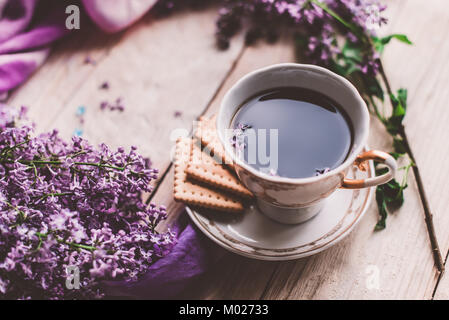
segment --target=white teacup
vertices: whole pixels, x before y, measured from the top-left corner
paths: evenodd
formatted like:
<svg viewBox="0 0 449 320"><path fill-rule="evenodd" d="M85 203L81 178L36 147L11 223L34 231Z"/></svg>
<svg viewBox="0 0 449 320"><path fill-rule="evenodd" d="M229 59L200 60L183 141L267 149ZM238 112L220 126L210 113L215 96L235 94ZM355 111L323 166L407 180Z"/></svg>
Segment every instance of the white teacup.
<svg viewBox="0 0 449 320"><path fill-rule="evenodd" d="M242 78L228 91L223 100L217 118L217 126L218 136L228 156L232 159L236 173L242 182L255 195L259 209L272 219L282 223L293 224L303 222L311 218L318 213L324 204L324 200L338 188L354 189L371 187L386 183L394 177L397 167L395 159L387 153L375 150L363 152L367 142L369 130L369 113L365 103L354 86L347 80L324 68L312 65L286 63L271 66L252 72ZM352 123L354 132L352 149L344 162L336 168L322 175L306 178L292 178L273 176L261 172L244 162L242 158L237 155L226 134L230 128L232 120L238 109L247 99L263 91L281 87L298 87L312 90L322 93L337 102L346 112ZM345 177L348 171L354 164L359 165L366 160L375 160L385 164L389 169L387 173L379 176L361 180L352 180Z"/></svg>

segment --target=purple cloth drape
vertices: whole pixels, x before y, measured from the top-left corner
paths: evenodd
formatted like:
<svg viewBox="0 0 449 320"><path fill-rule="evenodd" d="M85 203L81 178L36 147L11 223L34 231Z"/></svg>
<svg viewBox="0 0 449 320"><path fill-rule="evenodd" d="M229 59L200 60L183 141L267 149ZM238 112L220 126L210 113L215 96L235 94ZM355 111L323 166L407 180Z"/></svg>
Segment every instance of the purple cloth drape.
<svg viewBox="0 0 449 320"><path fill-rule="evenodd" d="M110 296L128 297L142 299L168 299L173 298L182 293L185 288L201 275L225 253L224 250L211 241L205 238L192 224L189 220L186 212L183 212L179 219L171 229L178 234L178 242L169 254L152 265L148 273L135 283L111 281L105 282L106 294Z"/></svg>
<svg viewBox="0 0 449 320"><path fill-rule="evenodd" d="M65 11L66 7L74 2L62 0L0 0L0 97L4 97L5 93L15 88L22 83L45 61L50 51L51 45L57 40L70 32L65 26L65 20L68 16ZM117 32L126 28L138 20L154 5L157 0L82 0L83 6L80 10L85 10L94 23L107 33Z"/></svg>
<svg viewBox="0 0 449 320"><path fill-rule="evenodd" d="M135 22L143 16L158 0L129 0L125 1L121 0L82 0L85 8L88 14L95 23L103 30L110 33L121 31Z"/></svg>
<svg viewBox="0 0 449 320"><path fill-rule="evenodd" d="M61 2L49 1L52 5L44 7L38 5L39 0L10 0L0 1L0 96L6 92L16 87L28 78L46 59L50 51L50 47L53 42L69 32L65 27L65 11Z"/></svg>
<svg viewBox="0 0 449 320"><path fill-rule="evenodd" d="M5 94L25 81L46 59L54 42L69 33L65 26L66 12L65 7L74 1L54 0L0 0L0 101L5 98ZM109 295L116 295L136 298L157 299L166 299L175 297L180 292L194 279L206 271L209 265L223 253L222 249L204 238L187 219L186 212L173 228L178 233L178 241L171 253L156 262L151 268L150 272L137 283L115 282L109 282L105 284ZM116 32L122 30L135 22L147 12L157 0L82 0L84 8L91 19L105 32Z"/></svg>

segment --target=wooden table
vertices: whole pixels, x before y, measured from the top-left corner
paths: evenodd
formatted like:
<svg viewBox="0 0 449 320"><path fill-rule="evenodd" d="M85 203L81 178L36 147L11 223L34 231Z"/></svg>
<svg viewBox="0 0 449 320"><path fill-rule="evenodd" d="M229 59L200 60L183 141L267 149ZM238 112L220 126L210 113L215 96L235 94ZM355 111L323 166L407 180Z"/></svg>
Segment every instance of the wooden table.
<svg viewBox="0 0 449 320"><path fill-rule="evenodd" d="M155 167L162 171L151 196L153 201L168 206L170 224L180 214L184 214L182 205L175 203L172 197L173 170L169 157L174 142L169 139L174 129L191 129L193 121L203 114L213 114L227 89L243 75L257 68L280 62L295 61L291 41L283 40L274 45L260 44L254 47L245 47L241 36L236 36L229 51L221 52L214 49L214 28L216 9L203 11L179 13L167 18L156 20L149 16L130 29L118 35L107 36L86 25L81 31L58 45L45 65L25 84L13 93L9 100L10 105L26 105L30 107L30 116L37 124L38 132L57 128L68 139L79 125L75 112L79 105L87 106L83 135L93 143L105 142L113 147L137 145L143 154L151 157ZM435 266L422 202L414 173L410 172L405 204L399 211L388 217L386 230L374 233L373 228L378 218L377 207L373 202L364 219L345 240L328 250L310 258L287 262L264 262L247 259L227 252L215 267L187 291L185 298L214 299L398 299L449 299L449 275L440 273ZM414 46L393 43L386 51L384 57L385 68L394 88L409 88L409 108L406 119L406 130L422 176L422 186L427 195L441 255L445 260L449 250L449 147L449 110L447 104L449 100L449 40L446 34L449 26L449 8L446 0L390 0L388 13L391 21L382 33L404 32L414 41ZM372 148L390 149L390 139L377 119L372 118L370 144ZM100 111L100 101L111 101L123 96L126 107L125 113ZM111 89L98 90L103 81L109 81ZM83 63L87 55L95 61L95 65ZM183 112L180 117L173 116L177 110ZM378 277L379 283L372 283L373 277Z"/></svg>

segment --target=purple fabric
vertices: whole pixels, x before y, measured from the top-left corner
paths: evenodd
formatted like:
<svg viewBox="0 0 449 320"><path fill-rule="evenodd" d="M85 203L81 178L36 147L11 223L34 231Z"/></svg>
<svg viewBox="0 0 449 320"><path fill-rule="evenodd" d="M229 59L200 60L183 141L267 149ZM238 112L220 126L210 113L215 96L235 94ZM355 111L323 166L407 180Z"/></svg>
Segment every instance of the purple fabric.
<svg viewBox="0 0 449 320"><path fill-rule="evenodd" d="M207 271L210 265L214 263L224 254L224 250L219 247L209 240L197 230L187 218L187 213L183 212L172 230L178 233L178 241L174 248L166 257L157 261L150 269L148 274L134 283L109 281L105 283L107 289L106 292L109 296L115 296L146 299L170 299L175 298L182 293L184 289L202 274Z"/></svg>
<svg viewBox="0 0 449 320"><path fill-rule="evenodd" d="M66 12L65 7L74 1L56 0L0 0L0 97L4 97L6 92L16 87L27 79L45 60L49 52L45 47L49 48L53 42L70 33L65 27ZM119 32L137 21L158 1L156 0L82 0L83 7L92 20L105 32Z"/></svg>
<svg viewBox="0 0 449 320"><path fill-rule="evenodd" d="M0 2L0 10L2 19L0 21L0 43L18 34L28 27L33 15L37 2L36 0L7 0Z"/></svg>
<svg viewBox="0 0 449 320"><path fill-rule="evenodd" d="M121 0L83 0L83 4L88 14L95 23L103 30L110 33L120 31L128 27L139 19L158 1L156 0L129 0L125 1Z"/></svg>
<svg viewBox="0 0 449 320"><path fill-rule="evenodd" d="M36 68L37 68L44 62L48 55L50 46L53 42L69 32L65 27L65 11L61 2L44 0L40 5L38 0L5 0L0 6L0 16L2 17L0 21L0 96L4 96L5 93L19 85L29 77Z"/></svg>
<svg viewBox="0 0 449 320"><path fill-rule="evenodd" d="M28 78L37 67L42 64L45 59L48 55L50 49L45 49L22 53L0 55L0 95L17 86L24 81L24 79Z"/></svg>

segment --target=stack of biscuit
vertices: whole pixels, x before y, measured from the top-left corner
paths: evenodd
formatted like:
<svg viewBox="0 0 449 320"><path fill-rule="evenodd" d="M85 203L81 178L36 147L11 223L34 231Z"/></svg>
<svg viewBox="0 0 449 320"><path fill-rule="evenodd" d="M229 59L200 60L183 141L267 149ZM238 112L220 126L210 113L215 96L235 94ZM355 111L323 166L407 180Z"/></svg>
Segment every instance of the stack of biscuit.
<svg viewBox="0 0 449 320"><path fill-rule="evenodd" d="M221 144L216 134L214 118L209 119L205 118L201 118L192 138L179 138L176 143L176 149L174 163L175 167L174 188L174 196L175 200L196 207L228 212L243 212L245 203L253 197L252 193L244 187L237 177L233 172L232 163L227 157Z"/></svg>

